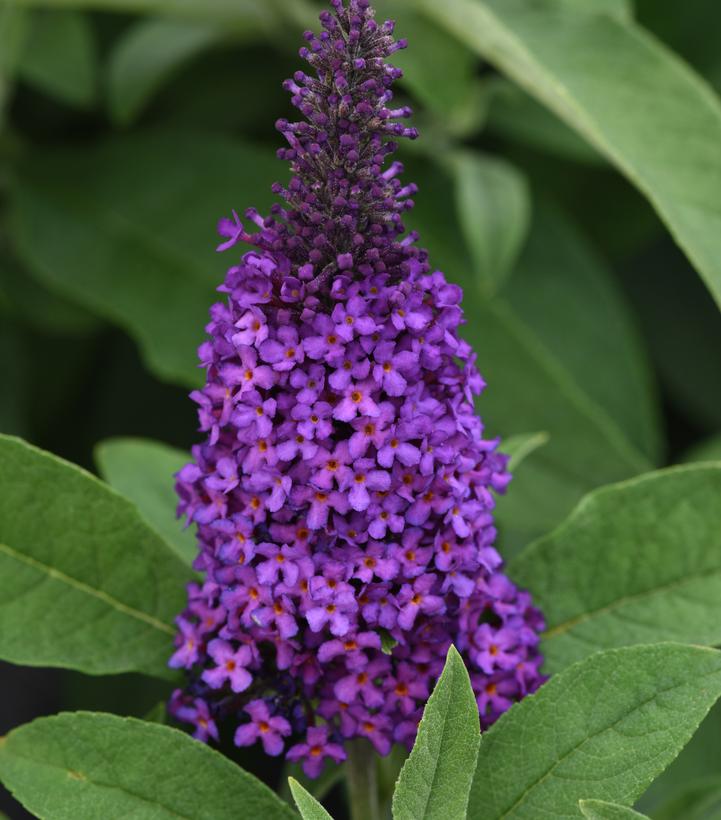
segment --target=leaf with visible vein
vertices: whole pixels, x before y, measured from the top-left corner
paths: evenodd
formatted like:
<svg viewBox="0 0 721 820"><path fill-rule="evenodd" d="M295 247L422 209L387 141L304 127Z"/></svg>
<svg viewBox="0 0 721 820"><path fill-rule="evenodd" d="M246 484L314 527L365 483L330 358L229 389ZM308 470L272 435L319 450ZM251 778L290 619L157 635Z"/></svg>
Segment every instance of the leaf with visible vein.
<svg viewBox="0 0 721 820"><path fill-rule="evenodd" d="M168 677L167 660L172 651L173 619L185 604L185 587L192 575L156 533L141 518L136 507L85 471L10 436L0 437L0 659L33 666L60 666L98 675L134 671Z"/></svg>
<svg viewBox="0 0 721 820"><path fill-rule="evenodd" d="M649 820L645 816L627 807L612 803L596 800L580 800L579 806L584 817L588 820Z"/></svg>
<svg viewBox="0 0 721 820"><path fill-rule="evenodd" d="M453 820L464 817L480 742L478 709L468 674L462 659L455 647L450 646L444 669L425 708L413 749L402 767L393 798L392 807L394 820Z"/></svg>
<svg viewBox="0 0 721 820"><path fill-rule="evenodd" d="M542 646L548 671L554 672L596 650L638 643L671 640L710 645L721 644L721 465L711 464L672 468L601 489L587 496L564 524L511 561L507 570L516 583L530 588L548 623Z"/></svg>
<svg viewBox="0 0 721 820"><path fill-rule="evenodd" d="M0 780L28 810L48 820L97 820L101 818L137 817L146 820L236 820L240 816L269 820L292 820L297 815L261 782L209 747L174 729L133 719L98 713L76 712L38 719L11 732L0 742Z"/></svg>
<svg viewBox="0 0 721 820"><path fill-rule="evenodd" d="M669 643L609 650L591 656L551 678L536 694L529 696L503 715L483 736L468 811L469 820L536 820L540 817L552 817L556 820L581 817L578 801L596 799L631 805L678 754L721 693L721 653L715 650Z"/></svg>
<svg viewBox="0 0 721 820"><path fill-rule="evenodd" d="M332 820L331 816L324 808L298 781L291 777L288 782L294 800L297 806L303 820Z"/></svg>
<svg viewBox="0 0 721 820"><path fill-rule="evenodd" d="M415 5L548 106L603 154L649 199L704 280L717 302L721 304L721 133L721 104L711 88L692 69L636 24L600 10L597 2L583 7L576 2L552 0L415 0Z"/></svg>

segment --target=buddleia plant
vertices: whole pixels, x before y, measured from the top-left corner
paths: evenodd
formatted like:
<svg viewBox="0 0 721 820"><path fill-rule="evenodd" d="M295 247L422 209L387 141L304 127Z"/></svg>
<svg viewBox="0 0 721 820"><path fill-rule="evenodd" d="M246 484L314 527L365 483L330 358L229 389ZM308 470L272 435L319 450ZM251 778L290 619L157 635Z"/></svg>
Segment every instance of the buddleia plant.
<svg viewBox="0 0 721 820"><path fill-rule="evenodd" d="M544 620L529 598L503 574L493 517L495 497L509 485L508 462L474 410L474 398L485 388L471 348L457 333L464 321L461 290L434 267L417 234L406 232L402 216L413 207L417 186L402 181L403 165L392 158L399 138L416 139L417 131L403 123L411 109L393 106L392 86L402 73L387 60L407 43L393 38L393 22L378 23L368 0L337 0L321 15L322 33L307 32L300 54L311 68L284 83L303 119L276 123L287 144L277 155L291 166L290 183L272 186L281 201L264 217L253 209L220 222L221 250L233 256L199 354L208 381L194 396L205 440L193 449L194 461L179 473L180 512L197 525L199 552L195 564L204 581L190 586L187 608L178 619L177 650L170 665L188 669L188 685L174 693L170 711L204 740L217 739L220 723L231 723L239 747L260 742L266 753L301 762L308 776L318 776L326 759L343 761L349 739L366 737L382 756L396 743L412 746L423 709L453 642L466 662L484 728L541 683L538 643Z"/></svg>

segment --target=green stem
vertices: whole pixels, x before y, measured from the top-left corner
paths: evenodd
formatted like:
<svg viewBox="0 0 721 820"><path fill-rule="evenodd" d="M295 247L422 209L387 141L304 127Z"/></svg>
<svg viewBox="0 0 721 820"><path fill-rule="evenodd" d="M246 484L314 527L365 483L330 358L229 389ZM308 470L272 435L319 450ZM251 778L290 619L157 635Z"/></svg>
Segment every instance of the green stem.
<svg viewBox="0 0 721 820"><path fill-rule="evenodd" d="M346 772L350 806L351 820L381 820L377 774L377 762L375 752L370 743L364 739L352 742L349 746L349 752L346 764Z"/></svg>

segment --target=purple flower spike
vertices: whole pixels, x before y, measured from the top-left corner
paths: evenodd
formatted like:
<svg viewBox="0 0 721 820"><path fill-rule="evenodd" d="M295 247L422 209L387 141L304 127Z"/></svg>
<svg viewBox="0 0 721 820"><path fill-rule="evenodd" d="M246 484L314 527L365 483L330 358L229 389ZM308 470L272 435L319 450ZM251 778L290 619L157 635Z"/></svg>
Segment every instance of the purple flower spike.
<svg viewBox="0 0 721 820"><path fill-rule="evenodd" d="M460 289L432 267L415 234L406 234L403 219L417 188L401 181L402 164L392 160L397 137L415 138L416 131L400 123L411 111L392 105L392 83L402 74L386 60L405 44L393 40L391 24L377 25L368 0L334 0L321 17L322 34L308 33L302 53L312 71L298 72L284 84L304 119L277 124L288 145L278 153L291 166L291 182L272 188L282 199L265 219L252 208L246 212L247 231L236 214L218 224L224 251L243 243L254 248L234 260L220 289L227 301L212 308L209 335L198 354L208 376L204 389L193 393L205 441L193 448L193 462L178 473L179 512L197 525L199 553L194 566L206 580L190 586L188 608L178 617L177 649L169 664L188 670L188 686L173 695L169 710L202 740L217 739L220 720L234 720L236 745L262 744L266 753L301 762L308 776L318 776L326 760L343 761L345 741L363 736L383 755L396 743L412 745L424 705L453 642L467 663L483 728L542 682L539 642L544 618L502 572L502 561L495 549L494 504L511 479L497 440L486 440L472 400L484 387L470 346L457 335L463 320Z"/></svg>

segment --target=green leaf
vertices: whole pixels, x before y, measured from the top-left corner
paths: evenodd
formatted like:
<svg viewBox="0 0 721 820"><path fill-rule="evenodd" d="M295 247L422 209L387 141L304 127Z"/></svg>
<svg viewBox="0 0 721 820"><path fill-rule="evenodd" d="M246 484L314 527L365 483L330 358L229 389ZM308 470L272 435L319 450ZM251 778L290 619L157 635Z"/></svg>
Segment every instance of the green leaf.
<svg viewBox="0 0 721 820"><path fill-rule="evenodd" d="M478 709L466 667L454 646L450 646L444 669L424 710L414 747L402 768L393 798L393 820L430 820L464 817L480 742Z"/></svg>
<svg viewBox="0 0 721 820"><path fill-rule="evenodd" d="M146 520L187 565L191 565L198 551L193 528L184 529L182 523L176 518L177 497L174 490L174 474L187 464L190 458L188 454L164 444L147 439L118 438L103 441L95 448L95 460L103 479L120 493L135 503Z"/></svg>
<svg viewBox="0 0 721 820"><path fill-rule="evenodd" d="M676 795L653 811L653 820L707 820L719 820L721 816L721 779L717 776L711 776L686 786Z"/></svg>
<svg viewBox="0 0 721 820"><path fill-rule="evenodd" d="M18 73L27 82L67 103L80 107L89 107L96 98L97 69L97 58L92 28L87 17L78 12L70 10L64 11L38 10L33 13L30 28L18 66Z"/></svg>
<svg viewBox="0 0 721 820"><path fill-rule="evenodd" d="M291 777L289 780L289 786L294 800L297 806L303 820L332 820L331 816L323 807L298 781Z"/></svg>
<svg viewBox="0 0 721 820"><path fill-rule="evenodd" d="M141 20L125 33L111 54L108 69L108 105L111 118L118 124L126 125L134 121L153 96L173 74L198 54L228 37L227 31L218 25L160 19L156 20Z"/></svg>
<svg viewBox="0 0 721 820"><path fill-rule="evenodd" d="M253 817L265 820L290 820L297 815L261 782L206 745L177 730L131 718L123 718L101 713L77 712L38 719L11 732L0 742L0 778L13 795L30 811L49 820L96 820L100 818L136 817L145 820L168 820L182 818L197 820L236 820L240 817Z"/></svg>
<svg viewBox="0 0 721 820"><path fill-rule="evenodd" d="M192 576L154 531L141 518L135 506L83 470L16 439L0 435L0 622L0 658L17 664L72 668L91 674L113 674L132 670L168 678L167 660L172 651L173 619L185 605L185 586Z"/></svg>
<svg viewBox="0 0 721 820"><path fill-rule="evenodd" d="M543 647L548 671L557 671L598 649L668 640L713 645L721 641L721 465L673 468L598 490L584 499L567 521L552 534L535 543L509 564L508 572L516 582L533 590L534 598L543 611L547 624Z"/></svg>
<svg viewBox="0 0 721 820"><path fill-rule="evenodd" d="M600 799L630 805L676 756L721 693L721 653L714 650L673 644L629 647L597 653L553 677L535 694L522 701L505 714L483 735L468 813L469 820L536 820L540 817L580 817L579 799Z"/></svg>
<svg viewBox="0 0 721 820"><path fill-rule="evenodd" d="M553 110L612 162L650 201L699 272L717 301L721 304L721 188L717 182L721 174L721 104L708 86L693 71L641 28L614 15L579 6L575 0L450 0L441 4L432 0L415 0L418 7Z"/></svg>
<svg viewBox="0 0 721 820"><path fill-rule="evenodd" d="M578 805L584 817L590 820L635 820L643 820L645 816L631 809L621 805L598 800L581 800Z"/></svg>
<svg viewBox="0 0 721 820"><path fill-rule="evenodd" d="M547 444L550 438L548 434L544 432L538 433L512 436L504 440L502 444L502 451L506 454L510 456L509 468L512 472L529 456L541 447Z"/></svg>
<svg viewBox="0 0 721 820"><path fill-rule="evenodd" d="M721 435L717 435L698 444L689 449L684 455L682 459L685 462L694 462L717 461L721 462Z"/></svg>
<svg viewBox="0 0 721 820"><path fill-rule="evenodd" d="M464 150L453 155L450 162L454 175L458 218L475 264L475 272L482 290L487 293L494 293L513 267L527 235L530 221L530 196L525 178L514 166L502 160Z"/></svg>
<svg viewBox="0 0 721 820"><path fill-rule="evenodd" d="M194 386L202 381L195 350L203 338L209 306L220 298L215 291L237 254L215 255L217 219L254 204L264 210L273 200L269 186L282 170L270 151L255 149L223 137L189 133L184 131L132 135L76 150L36 148L18 170L12 198L11 228L16 248L32 273L52 288L126 328L137 339L150 368L163 379Z"/></svg>

